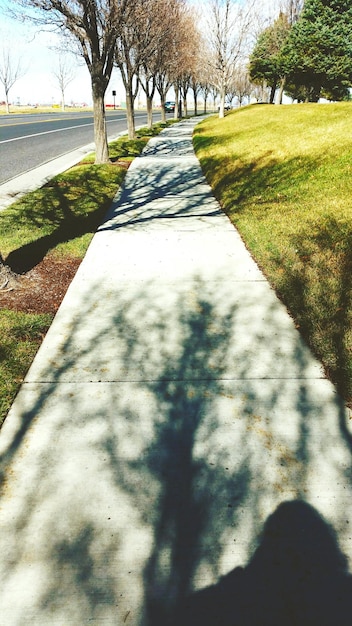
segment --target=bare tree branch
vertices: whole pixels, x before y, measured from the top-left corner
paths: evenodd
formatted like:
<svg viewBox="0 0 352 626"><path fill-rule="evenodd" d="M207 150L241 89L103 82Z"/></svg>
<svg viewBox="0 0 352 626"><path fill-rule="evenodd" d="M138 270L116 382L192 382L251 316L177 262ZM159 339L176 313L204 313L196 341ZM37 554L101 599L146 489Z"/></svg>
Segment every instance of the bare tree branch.
<svg viewBox="0 0 352 626"><path fill-rule="evenodd" d="M59 55L57 67L52 70L53 75L55 78L59 88L60 89L62 110L65 111L65 93L66 89L70 83L74 80L75 76L75 72L71 64L69 64L68 59L63 56L64 55Z"/></svg>
<svg viewBox="0 0 352 626"><path fill-rule="evenodd" d="M243 57L247 42L250 35L250 29L253 18L253 14L254 0L249 0L248 2L238 3L233 0L212 0L210 6L209 31L208 40L211 53L210 57L215 84L220 94L220 103L219 116L223 118L224 114L225 101L228 84L237 64Z"/></svg>
<svg viewBox="0 0 352 626"><path fill-rule="evenodd" d="M9 92L14 85L26 72L21 59L13 52L13 48L9 45L3 45L0 55L0 82L3 86L5 94L5 98L7 113L10 113L9 96Z"/></svg>
<svg viewBox="0 0 352 626"><path fill-rule="evenodd" d="M127 3L132 0L13 0L13 10L18 18L30 19L34 23L63 33L76 43L77 50L84 60L90 72L94 112L94 129L96 149L96 163L102 163L109 160L108 152L104 102L105 93L112 73L116 41L120 31L123 16Z"/></svg>

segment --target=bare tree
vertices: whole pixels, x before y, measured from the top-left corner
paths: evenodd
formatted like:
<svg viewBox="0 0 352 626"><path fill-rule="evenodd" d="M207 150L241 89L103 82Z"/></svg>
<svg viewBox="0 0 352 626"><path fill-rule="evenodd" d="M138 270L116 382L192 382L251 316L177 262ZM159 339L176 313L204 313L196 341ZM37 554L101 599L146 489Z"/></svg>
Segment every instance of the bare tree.
<svg viewBox="0 0 352 626"><path fill-rule="evenodd" d="M162 118L165 122L165 102L167 93L171 86L179 77L181 67L185 67L185 60L184 56L187 43L187 36L185 30L185 21L188 10L183 0L177 0L171 4L166 0L149 0L152 6L152 24L147 37L143 46L144 51L142 63L143 67L140 79L147 98L148 119L151 124L151 95L157 90L160 96L162 107Z"/></svg>
<svg viewBox="0 0 352 626"><path fill-rule="evenodd" d="M4 88L7 113L10 113L9 92L14 85L25 73L21 59L13 52L13 48L9 45L3 45L0 58L0 81Z"/></svg>
<svg viewBox="0 0 352 626"><path fill-rule="evenodd" d="M174 16L175 12L167 0L149 0L147 13L144 20L144 41L142 53L140 79L140 83L146 96L148 124L148 127L152 127L153 121L153 100L157 86L157 80L159 73L164 69L164 50L168 48L168 44L175 27ZM178 6L175 2L173 6Z"/></svg>
<svg viewBox="0 0 352 626"><path fill-rule="evenodd" d="M183 19L182 31L184 39L182 66L183 66L180 83L181 92L183 99L183 107L185 115L187 115L187 94L192 87L194 98L194 104L195 112L197 112L197 95L200 90L200 75L201 51L202 47L201 42L201 36L197 26L197 15L194 11L188 10Z"/></svg>
<svg viewBox="0 0 352 626"><path fill-rule="evenodd" d="M148 53L143 55L141 81L142 86L147 96L147 109L151 104L151 96L156 89L160 96L161 104L162 119L164 122L166 118L165 111L165 103L168 91L172 85L176 73L176 69L179 65L178 60L180 52L182 48L182 30L180 22L184 8L184 0L177 0L171 4L166 0L154 0L152 33L149 46L144 46ZM151 114L148 109L148 119Z"/></svg>
<svg viewBox="0 0 352 626"><path fill-rule="evenodd" d="M94 134L96 149L96 163L104 163L109 160L104 102L105 93L112 73L116 41L118 36L121 22L127 0L13 0L16 4L16 13L17 17L29 19L39 25L44 25L62 33L68 37L76 52L82 56L90 72L94 113Z"/></svg>
<svg viewBox="0 0 352 626"><path fill-rule="evenodd" d="M216 110L216 106L217 100L219 96L219 91L217 86L216 86L213 81L212 83L210 83L209 91L212 97L212 102L214 112Z"/></svg>
<svg viewBox="0 0 352 626"><path fill-rule="evenodd" d="M155 85L160 97L161 102L162 120L166 120L165 103L168 92L172 85L176 85L175 94L176 105L175 108L175 118L178 114L178 85L177 81L179 77L181 62L180 60L183 54L184 43L183 22L183 17L186 10L184 0L177 0L166 7L166 15L164 12L161 27L163 33L159 40L155 68Z"/></svg>
<svg viewBox="0 0 352 626"><path fill-rule="evenodd" d="M203 97L203 113L206 114L207 112L207 103L211 88L210 84L207 82L205 78L201 78L200 89L200 93L202 93Z"/></svg>
<svg viewBox="0 0 352 626"><path fill-rule="evenodd" d="M213 66L213 72L215 83L220 95L220 101L219 116L224 118L225 102L227 86L236 65L243 56L245 46L250 33L250 27L251 23L253 2L252 0L248 3L237 3L232 0L212 0L210 7L209 30L209 42L211 53L211 62Z"/></svg>
<svg viewBox="0 0 352 626"><path fill-rule="evenodd" d="M135 130L134 103L138 93L139 87L139 76L142 59L142 41L143 37L142 30L147 0L135 0L127 4L119 35L116 42L115 55L115 63L120 71L126 94L126 107L127 115L128 135L130 139L135 138Z"/></svg>
<svg viewBox="0 0 352 626"><path fill-rule="evenodd" d="M195 115L198 115L198 97L202 92L204 100L204 112L206 112L206 103L209 92L209 84L208 80L209 76L206 70L207 66L205 59L207 51L207 46L204 37L199 28L200 18L196 13L195 15L195 33L194 58L191 79L191 88L193 92L194 108Z"/></svg>
<svg viewBox="0 0 352 626"><path fill-rule="evenodd" d="M140 74L140 81L147 96L147 107L155 87L159 94L162 108L162 120L165 121L165 103L168 91L172 85L176 86L175 92L179 87L178 81L180 77L181 70L184 66L185 35L183 18L187 10L184 0L177 0L171 4L164 0L148 0L154 3L152 28L149 33L149 39L144 41L142 57L142 70ZM176 102L175 115L178 111L178 92L176 92Z"/></svg>
<svg viewBox="0 0 352 626"><path fill-rule="evenodd" d="M228 101L232 103L235 97L237 97L239 106L243 106L242 105L245 99L249 99L251 94L253 90L253 85L250 80L248 69L246 66L241 64L236 67L231 80L228 87L227 93L227 97Z"/></svg>
<svg viewBox="0 0 352 626"><path fill-rule="evenodd" d="M64 56L60 55L59 56L57 67L53 69L52 73L56 80L60 90L61 98L61 103L62 111L65 111L65 93L68 86L75 78L75 72L72 66Z"/></svg>
<svg viewBox="0 0 352 626"><path fill-rule="evenodd" d="M194 114L197 115L198 113L198 97L202 89L201 78L201 74L197 71L198 67L193 72L191 76L191 81L190 86L193 92L194 110Z"/></svg>
<svg viewBox="0 0 352 626"><path fill-rule="evenodd" d="M202 64L200 74L201 90L203 95L204 101L204 113L206 113L207 107L207 101L209 96L212 96L212 107L215 111L216 104L216 100L218 96L218 89L215 85L216 81L214 74L214 67L212 61L212 56L208 46L203 40L202 51Z"/></svg>
<svg viewBox="0 0 352 626"><path fill-rule="evenodd" d="M187 95L192 83L192 78L196 73L200 36L196 24L196 16L195 12L184 5L182 6L178 16L177 26L173 42L174 50L172 56L172 64L169 75L175 92L175 99L176 103L175 110L175 118L181 117L183 105L184 114L187 114Z"/></svg>
<svg viewBox="0 0 352 626"><path fill-rule="evenodd" d="M177 16L178 0L171 7L167 0L135 0L128 7L121 33L117 41L116 56L116 64L120 70L126 93L126 102L129 137L133 138L135 134L134 117L134 102L140 85L146 94L147 103L148 125L152 127L152 111L153 99L156 89L161 82L160 72L164 72L164 80L168 65L165 61L167 57L165 51L171 49L169 44L175 30L175 14Z"/></svg>
<svg viewBox="0 0 352 626"><path fill-rule="evenodd" d="M156 88L158 92L160 97L161 105L162 121L165 122L166 118L165 106L166 98L168 92L171 86L171 81L168 74L167 69L166 70L167 64L162 63L159 68L156 74Z"/></svg>

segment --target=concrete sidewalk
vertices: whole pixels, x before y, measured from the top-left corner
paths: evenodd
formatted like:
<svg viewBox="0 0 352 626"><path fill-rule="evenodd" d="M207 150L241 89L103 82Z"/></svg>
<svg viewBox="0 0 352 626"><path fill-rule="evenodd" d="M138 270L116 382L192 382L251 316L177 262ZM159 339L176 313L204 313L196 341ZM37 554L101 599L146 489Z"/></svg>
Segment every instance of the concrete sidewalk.
<svg viewBox="0 0 352 626"><path fill-rule="evenodd" d="M0 433L0 443L4 481L0 504L0 626L111 624L141 626L165 624L164 611L190 590L202 588L251 557L264 522L282 501L297 499L310 503L336 530L341 548L352 562L351 434L345 407L296 331L294 324L250 256L237 233L212 196L193 151L191 139L195 119L174 125L150 141L143 155L134 161L108 218L96 234Z"/></svg>

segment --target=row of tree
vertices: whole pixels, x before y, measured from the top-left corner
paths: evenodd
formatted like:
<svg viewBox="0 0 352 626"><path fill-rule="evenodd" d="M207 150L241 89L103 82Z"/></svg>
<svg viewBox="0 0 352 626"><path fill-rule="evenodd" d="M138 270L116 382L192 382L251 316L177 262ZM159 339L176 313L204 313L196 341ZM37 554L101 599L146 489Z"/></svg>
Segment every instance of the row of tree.
<svg viewBox="0 0 352 626"><path fill-rule="evenodd" d="M177 0L171 5L164 0L18 0L15 5L11 2L10 11L16 18L29 19L40 27L50 28L64 36L64 48L83 58L90 74L94 115L94 129L96 149L96 163L102 163L108 161L108 153L104 99L114 66L119 68L126 91L129 137L134 138L134 102L140 85L146 92L149 121L152 124L152 99L157 88L163 103L169 86L178 76L185 48L182 38L188 37L187 51L191 48L190 43L196 44L196 36L190 32L192 26L189 13L182 0ZM0 68L6 93L6 83L13 82L14 78L9 71L10 63L2 63Z"/></svg>
<svg viewBox="0 0 352 626"><path fill-rule="evenodd" d="M175 115L179 115L179 102L187 113L187 95L191 89L194 95L194 108L197 113L197 97L202 92L204 103L210 94L220 97L219 115L223 117L226 99L231 101L235 93L240 101L253 90L253 83L263 83L271 88L270 101L274 100L275 92L280 86L280 101L284 90L295 99L317 101L321 95L338 100L346 96L352 80L352 0L304 0L286 0L285 7L270 25L260 31L253 49L253 32L255 20L255 0L209 0L206 20L189 6L185 0L174 0L173 4L167 0L15 0L17 15L30 19L39 25L57 29L65 38L65 47L83 58L90 73L94 114L94 126L97 164L109 159L106 129L104 99L114 66L119 69L125 89L129 138L135 137L134 104L140 87L145 91L149 125L152 125L152 105L154 96L158 91L165 116L164 106L168 91L173 87L176 102Z"/></svg>
<svg viewBox="0 0 352 626"><path fill-rule="evenodd" d="M348 98L352 80L352 0L305 0L304 5L298 0L290 2L291 11L281 11L277 19L260 33L250 58L250 76L253 81L265 81L271 89L270 102L274 102L275 92L279 88L279 101L281 101L283 90L294 99L301 101L317 102L321 96L335 101Z"/></svg>
<svg viewBox="0 0 352 626"><path fill-rule="evenodd" d="M240 101L249 93L248 72L243 63L253 11L254 0L239 2L235 0L210 0L207 20L187 4L186 0L174 0L173 4L167 0L17 0L11 3L11 9L22 19L29 19L41 27L52 28L61 33L65 39L65 47L84 59L90 74L94 115L94 126L97 164L105 162L109 159L107 141L104 102L105 95L114 66L120 71L126 94L126 104L129 138L135 137L134 104L140 87L145 91L149 125L152 125L152 105L155 94L159 94L164 115L164 106L168 91L173 87L176 105L175 116L179 115L179 102L187 114L187 95L191 89L194 95L194 108L197 113L197 98L201 92L206 104L208 96L220 95L220 115L224 116L225 98L231 100L236 92ZM202 28L198 27L202 19Z"/></svg>

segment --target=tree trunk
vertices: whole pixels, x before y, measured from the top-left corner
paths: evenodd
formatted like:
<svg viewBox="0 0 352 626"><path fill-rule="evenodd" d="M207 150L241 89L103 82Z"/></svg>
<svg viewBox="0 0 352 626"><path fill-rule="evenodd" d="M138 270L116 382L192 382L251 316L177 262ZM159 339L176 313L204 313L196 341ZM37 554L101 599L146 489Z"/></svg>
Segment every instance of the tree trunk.
<svg viewBox="0 0 352 626"><path fill-rule="evenodd" d="M225 114L225 87L223 86L221 86L220 99L219 114L219 118L224 118Z"/></svg>
<svg viewBox="0 0 352 626"><path fill-rule="evenodd" d="M284 78L281 78L279 90L278 95L278 104L282 105L283 95L284 89L286 81L286 77L282 77Z"/></svg>
<svg viewBox="0 0 352 626"><path fill-rule="evenodd" d="M207 104L208 92L205 90L203 95L204 99L203 113L206 114L207 110Z"/></svg>
<svg viewBox="0 0 352 626"><path fill-rule="evenodd" d="M134 107L134 99L130 90L126 90L126 107L127 119L128 133L128 137L130 140L135 139L136 135L135 130Z"/></svg>
<svg viewBox="0 0 352 626"><path fill-rule="evenodd" d="M198 110L198 104L197 93L198 93L197 89L195 89L193 90L194 98L194 115L197 116Z"/></svg>
<svg viewBox="0 0 352 626"><path fill-rule="evenodd" d="M174 86L175 98L175 102L174 119L178 119L181 115L180 98L180 92L179 87L176 83Z"/></svg>
<svg viewBox="0 0 352 626"><path fill-rule="evenodd" d="M268 90L267 81L264 79L262 83L261 94L261 100L259 100L263 103L269 103Z"/></svg>
<svg viewBox="0 0 352 626"><path fill-rule="evenodd" d="M147 124L148 128L152 128L153 124L153 101L156 89L157 88L155 76L150 76L146 67L144 67L144 72L140 78L139 83L142 88L144 92L146 97L147 117Z"/></svg>
<svg viewBox="0 0 352 626"><path fill-rule="evenodd" d="M61 92L61 108L64 113L65 110L65 93L63 89Z"/></svg>
<svg viewBox="0 0 352 626"><path fill-rule="evenodd" d="M161 103L161 120L164 124L166 121L165 102L166 100L165 94L159 92Z"/></svg>
<svg viewBox="0 0 352 626"><path fill-rule="evenodd" d="M270 92L270 96L269 103L273 105L275 97L276 89L277 86L275 81L271 88Z"/></svg>
<svg viewBox="0 0 352 626"><path fill-rule="evenodd" d="M105 90L94 84L92 89L93 101L94 125L94 137L96 153L95 164L109 163L109 157L106 126L105 110L104 101Z"/></svg>
<svg viewBox="0 0 352 626"><path fill-rule="evenodd" d="M6 89L5 91L6 108L7 115L8 114L10 113L9 98L9 93Z"/></svg>
<svg viewBox="0 0 352 626"><path fill-rule="evenodd" d="M153 124L153 97L149 95L146 96L147 112L147 126L148 128L152 128Z"/></svg>
<svg viewBox="0 0 352 626"><path fill-rule="evenodd" d="M317 103L319 101L321 93L321 88L319 87L314 86L309 89L309 102Z"/></svg>
<svg viewBox="0 0 352 626"><path fill-rule="evenodd" d="M166 91L161 84L157 84L157 90L159 94L160 98L161 106L161 120L164 124L166 121L165 103L166 99Z"/></svg>
<svg viewBox="0 0 352 626"><path fill-rule="evenodd" d="M16 275L11 269L5 262L3 258L0 253L0 291L3 290L7 291L15 289L18 285L18 280Z"/></svg>

